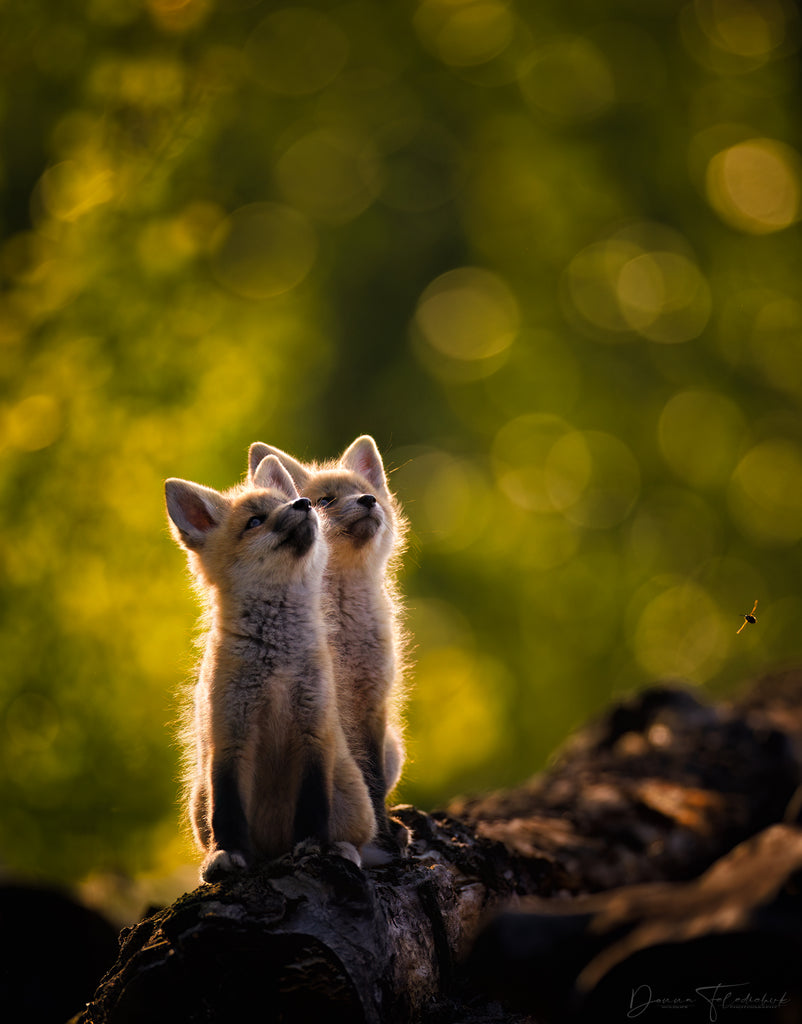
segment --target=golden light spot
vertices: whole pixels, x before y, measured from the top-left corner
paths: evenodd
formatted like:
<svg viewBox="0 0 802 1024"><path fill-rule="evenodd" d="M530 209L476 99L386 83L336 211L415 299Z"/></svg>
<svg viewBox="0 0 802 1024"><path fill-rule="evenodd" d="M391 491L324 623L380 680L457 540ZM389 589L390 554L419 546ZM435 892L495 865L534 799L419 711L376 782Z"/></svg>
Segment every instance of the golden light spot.
<svg viewBox="0 0 802 1024"><path fill-rule="evenodd" d="M676 394L665 404L658 422L658 436L661 452L675 474L694 487L723 485L730 477L746 432L746 421L738 406L729 398L714 391L690 389Z"/></svg>
<svg viewBox="0 0 802 1024"><path fill-rule="evenodd" d="M75 221L95 207L109 202L115 195L113 172L110 167L100 164L88 164L82 165L74 161L65 161L47 169L39 180L39 187L43 202L48 212L56 219L69 222Z"/></svg>
<svg viewBox="0 0 802 1024"><path fill-rule="evenodd" d="M654 254L641 254L627 261L618 273L617 282L617 294L620 306L626 320L634 329L639 330L650 326L659 315L665 303L666 289L662 273Z"/></svg>
<svg viewBox="0 0 802 1024"><path fill-rule="evenodd" d="M802 392L802 305L797 299L778 294L766 301L756 315L750 345L754 363L773 386L798 395Z"/></svg>
<svg viewBox="0 0 802 1024"><path fill-rule="evenodd" d="M168 32L181 32L186 31L199 24L208 13L211 7L210 0L145 0L154 20L159 27Z"/></svg>
<svg viewBox="0 0 802 1024"><path fill-rule="evenodd" d="M614 79L604 54L592 41L580 36L566 36L553 41L543 49L536 51L530 69L520 77L520 89L530 105L555 120L567 122L581 122L597 117L610 107L615 100Z"/></svg>
<svg viewBox="0 0 802 1024"><path fill-rule="evenodd" d="M449 551L462 550L477 540L490 517L490 511L487 499L482 499L489 491L479 471L469 461L449 458L429 480L423 496L423 509L434 534L434 547ZM448 520L444 531L444 509L449 509Z"/></svg>
<svg viewBox="0 0 802 1024"><path fill-rule="evenodd" d="M186 237L177 227L176 222L169 220L157 220L145 225L140 231L137 241L137 250L141 264L149 272L164 273L174 271L181 267L192 253L191 249L186 245Z"/></svg>
<svg viewBox="0 0 802 1024"><path fill-rule="evenodd" d="M624 231L606 241L593 244L578 252L566 270L567 295L572 306L586 321L613 335L625 335L633 332L658 343L679 343L691 340L700 334L709 320L712 305L710 291L706 280L690 257L681 251L682 240L656 225L640 225ZM677 249L660 248L661 244L675 242Z"/></svg>
<svg viewBox="0 0 802 1024"><path fill-rule="evenodd" d="M457 459L446 453L434 451L418 456L398 474L407 501L415 506L415 532L433 549L443 551L458 551L466 548L480 537L490 518L491 491L485 478L475 465L468 459Z"/></svg>
<svg viewBox="0 0 802 1024"><path fill-rule="evenodd" d="M692 582L684 581L666 587L650 600L640 613L631 642L637 660L650 675L659 678L674 678L702 682L711 677L719 667L726 653L728 643L727 634L717 605L704 588Z"/></svg>
<svg viewBox="0 0 802 1024"><path fill-rule="evenodd" d="M514 342L518 330L520 317L517 301L505 282L497 275L479 268L464 267L446 273L434 280L421 295L415 315L415 322L426 342L439 352L453 359L469 361L487 359L504 351Z"/></svg>
<svg viewBox="0 0 802 1024"><path fill-rule="evenodd" d="M645 252L626 262L619 272L616 284L617 298L622 315L632 329L650 340L665 343L677 343L691 340L699 335L708 321L711 309L710 292L706 281L696 266L686 257L677 252Z"/></svg>
<svg viewBox="0 0 802 1024"><path fill-rule="evenodd" d="M763 544L782 546L796 543L802 536L802 452L797 444L790 440L778 437L761 442L749 450L733 472L729 493L730 509L743 534Z"/></svg>
<svg viewBox="0 0 802 1024"><path fill-rule="evenodd" d="M225 218L224 212L213 203L197 202L189 205L175 217L153 220L142 227L137 242L137 249L142 264L147 270L164 273L177 270L209 245L215 232Z"/></svg>
<svg viewBox="0 0 802 1024"><path fill-rule="evenodd" d="M736 56L752 58L766 57L782 45L786 37L788 8L779 0L694 0L693 7L696 18L705 35L718 48Z"/></svg>
<svg viewBox="0 0 802 1024"><path fill-rule="evenodd" d="M285 198L293 205L326 222L338 224L352 220L370 206L380 191L380 166L377 154L367 140L328 131L315 131L300 138L287 148L278 161L275 169L276 179Z"/></svg>
<svg viewBox="0 0 802 1024"><path fill-rule="evenodd" d="M638 463L628 447L613 435L598 431L573 431L557 439L546 457L544 469L546 488L553 505L571 522L584 527L603 529L617 525L625 519L633 507L640 491L640 472Z"/></svg>
<svg viewBox="0 0 802 1024"><path fill-rule="evenodd" d="M8 446L17 450L31 452L43 449L54 443L62 432L62 417L59 404L53 396L46 394L37 394L28 397L7 409L3 417L5 441Z"/></svg>
<svg viewBox="0 0 802 1024"><path fill-rule="evenodd" d="M545 476L546 488L554 508L560 511L569 508L576 503L589 484L593 468L591 454L582 432L574 431L564 435L555 442L546 457Z"/></svg>
<svg viewBox="0 0 802 1024"><path fill-rule="evenodd" d="M176 242L183 250L193 254L208 249L215 232L225 218L225 212L218 204L205 201L194 201L185 206L174 219L172 229L175 234Z"/></svg>
<svg viewBox="0 0 802 1024"><path fill-rule="evenodd" d="M605 242L595 243L583 249L571 260L566 275L569 299L574 307L586 321L608 332L621 333L627 332L632 328L622 312L619 300L618 283L621 273L628 264L642 255L642 248L629 241L612 239Z"/></svg>
<svg viewBox="0 0 802 1024"><path fill-rule="evenodd" d="M800 211L800 155L789 146L775 140L762 138L736 144L716 154L707 165L706 186L708 200L722 219L735 229L754 234L766 234L782 230L799 220Z"/></svg>
<svg viewBox="0 0 802 1024"><path fill-rule="evenodd" d="M510 421L501 428L495 438L492 449L493 465L499 488L511 500L528 511L545 512L555 511L547 477L546 463L556 441L571 431L571 426L559 417L546 414L527 414Z"/></svg>
<svg viewBox="0 0 802 1024"><path fill-rule="evenodd" d="M186 70L179 61L165 56L123 59L116 55L99 61L92 67L89 78L89 88L95 97L105 105L111 102L147 109L177 106L183 100L186 84Z"/></svg>
<svg viewBox="0 0 802 1024"><path fill-rule="evenodd" d="M512 42L514 21L506 3L494 0L424 0L414 15L413 24L423 44L445 64L457 67L470 67L483 64L500 54Z"/></svg>
<svg viewBox="0 0 802 1024"><path fill-rule="evenodd" d="M301 7L292 7L277 11L267 16L256 28L246 43L245 55L251 75L269 91L279 95L298 96L316 93L328 85L340 74L348 59L350 47L348 37L332 19L321 12Z"/></svg>
<svg viewBox="0 0 802 1024"><path fill-rule="evenodd" d="M279 295L297 286L310 272L317 256L317 239L314 231L305 217L290 207L273 203L256 203L237 209L215 233L212 244L211 269L219 283L237 295L251 299L265 299Z"/></svg>

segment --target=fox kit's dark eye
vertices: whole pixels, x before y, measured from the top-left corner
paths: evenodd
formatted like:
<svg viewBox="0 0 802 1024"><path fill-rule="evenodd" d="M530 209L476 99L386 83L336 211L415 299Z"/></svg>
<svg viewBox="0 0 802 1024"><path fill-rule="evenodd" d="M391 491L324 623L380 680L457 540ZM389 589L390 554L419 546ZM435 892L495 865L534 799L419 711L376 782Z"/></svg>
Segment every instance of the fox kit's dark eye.
<svg viewBox="0 0 802 1024"><path fill-rule="evenodd" d="M334 504L337 500L335 496L331 495L326 495L317 499L315 503L317 507L325 508Z"/></svg>
<svg viewBox="0 0 802 1024"><path fill-rule="evenodd" d="M252 516L248 521L245 526L245 530L250 530L261 525L265 522L266 516Z"/></svg>

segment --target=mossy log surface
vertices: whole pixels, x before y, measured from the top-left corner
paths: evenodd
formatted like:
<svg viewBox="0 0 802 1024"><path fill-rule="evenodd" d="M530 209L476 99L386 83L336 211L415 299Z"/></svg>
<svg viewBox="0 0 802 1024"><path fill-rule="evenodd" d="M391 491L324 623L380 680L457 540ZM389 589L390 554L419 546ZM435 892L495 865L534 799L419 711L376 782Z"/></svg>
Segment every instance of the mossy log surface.
<svg viewBox="0 0 802 1024"><path fill-rule="evenodd" d="M242 1019L263 1021L464 1024L568 1019L615 1008L625 1020L639 976L621 969L651 951L650 979L660 978L660 963L669 963L689 1021L699 999L675 961L659 952L703 939L745 934L762 944L766 927L786 951L802 944L792 906L794 877L802 867L802 841L794 823L802 744L802 672L788 671L762 680L735 703L708 704L686 689L655 687L615 706L568 741L550 768L519 788L452 803L445 811L426 814L407 806L393 811L414 834L408 856L380 869L362 870L342 858L312 851L300 858L287 857L195 890L121 934L120 955L81 1016L80 1024L135 1024L142 1021L227 1022ZM692 960L699 970L719 964L694 950ZM797 995L791 990L786 1002L764 1013L787 1013ZM752 983L727 953L739 984ZM772 876L758 893L750 878ZM756 923L762 913L777 926Z"/></svg>

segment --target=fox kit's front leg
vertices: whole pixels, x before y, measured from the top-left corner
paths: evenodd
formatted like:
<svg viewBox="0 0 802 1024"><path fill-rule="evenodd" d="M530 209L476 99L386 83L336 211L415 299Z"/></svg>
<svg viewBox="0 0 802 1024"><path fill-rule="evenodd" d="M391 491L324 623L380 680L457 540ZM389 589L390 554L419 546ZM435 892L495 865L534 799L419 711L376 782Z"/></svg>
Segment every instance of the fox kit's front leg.
<svg viewBox="0 0 802 1024"><path fill-rule="evenodd" d="M226 872L244 867L247 862L248 840L243 807L236 780L237 773L233 757L224 762L219 756L213 761L209 732L203 724L213 718L203 671L195 693L194 749L195 763L192 777L189 781L189 818L196 841L205 854L201 873L204 880L210 881Z"/></svg>
<svg viewBox="0 0 802 1024"><path fill-rule="evenodd" d="M376 824L376 833L370 845L365 849L363 857L366 864L381 864L390 859L407 845L410 837L405 827L389 816L386 805L387 796L397 782L403 750L399 733L389 724L387 715L389 700L389 694L374 693L370 698L364 697L360 699L361 706L369 708L368 713L350 733L352 749L358 751L357 760L368 788Z"/></svg>
<svg viewBox="0 0 802 1024"><path fill-rule="evenodd" d="M363 741L365 753L362 762L363 774L367 784L376 822L376 835L372 843L373 849L366 851L366 863L381 863L396 853L401 844L387 812L386 804L387 784L384 766L384 745L385 727L379 725L371 729Z"/></svg>
<svg viewBox="0 0 802 1024"><path fill-rule="evenodd" d="M227 873L247 867L250 861L251 843L242 790L243 753L247 735L244 729L238 729L238 723L247 721L249 710L245 701L234 701L237 713L233 714L230 692L234 684L220 665L228 667L222 649L226 646L217 632L209 637L207 656L196 691L196 773L190 795L190 813L195 836L204 852L201 874L204 881L212 881Z"/></svg>
<svg viewBox="0 0 802 1024"><path fill-rule="evenodd" d="M247 823L238 784L237 764L235 760L225 758L211 765L210 791L211 795L209 814L210 832L201 872L204 881L212 881L232 871L247 868L250 857L250 845Z"/></svg>
<svg viewBox="0 0 802 1024"><path fill-rule="evenodd" d="M310 838L316 840L326 846L330 841L330 805L331 771L326 772L322 759L313 757L306 765L300 786L293 824L293 845Z"/></svg>

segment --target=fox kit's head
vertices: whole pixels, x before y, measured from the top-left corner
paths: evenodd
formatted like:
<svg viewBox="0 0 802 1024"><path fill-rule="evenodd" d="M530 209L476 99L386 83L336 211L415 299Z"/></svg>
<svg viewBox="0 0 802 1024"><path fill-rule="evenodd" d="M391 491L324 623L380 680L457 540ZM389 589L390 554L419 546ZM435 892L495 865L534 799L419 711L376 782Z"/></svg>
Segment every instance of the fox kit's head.
<svg viewBox="0 0 802 1024"><path fill-rule="evenodd" d="M326 550L319 536L318 518L308 497L300 497L292 479L277 458L271 456L262 460L253 473L248 487L236 487L224 493L180 479L168 479L165 484L167 509L173 535L178 544L186 549L192 571L206 583L222 591L247 592L267 584L288 583L303 576L311 566L322 571Z"/></svg>
<svg viewBox="0 0 802 1024"><path fill-rule="evenodd" d="M305 466L286 453L260 442L251 445L249 455L250 479L254 476L263 460L270 456L277 457L291 476L300 493L309 499L322 516L331 562L341 567L385 564L400 541L401 521L395 500L388 487L381 456L373 439L365 435L356 439L346 450L337 462L321 466Z"/></svg>

